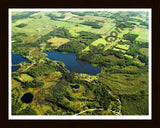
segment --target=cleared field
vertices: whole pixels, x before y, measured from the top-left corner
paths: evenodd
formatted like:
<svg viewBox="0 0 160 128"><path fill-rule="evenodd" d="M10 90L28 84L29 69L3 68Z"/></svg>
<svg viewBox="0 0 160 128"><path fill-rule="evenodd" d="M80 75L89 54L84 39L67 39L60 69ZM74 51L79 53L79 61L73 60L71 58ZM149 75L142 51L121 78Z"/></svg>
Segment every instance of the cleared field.
<svg viewBox="0 0 160 128"><path fill-rule="evenodd" d="M109 43L103 38L99 38L101 39L98 39L90 44L93 44L91 45L98 46L96 45L101 44L105 45Z"/></svg>
<svg viewBox="0 0 160 128"><path fill-rule="evenodd" d="M93 28L90 26L78 24L79 25L71 28L70 29L69 31L72 33L74 32L75 33L82 31L86 31L98 34L106 34L111 28L115 26L115 24L113 23L104 23L102 28L98 29Z"/></svg>
<svg viewBox="0 0 160 128"><path fill-rule="evenodd" d="M120 51L124 53L127 51L121 49L115 48L112 49L116 51Z"/></svg>
<svg viewBox="0 0 160 128"><path fill-rule="evenodd" d="M139 50L143 53L141 54L148 55L149 51L149 49L147 48L142 48Z"/></svg>
<svg viewBox="0 0 160 128"><path fill-rule="evenodd" d="M113 23L104 23L102 28L98 29L93 29L93 28L89 31L91 32L99 34L106 34L111 28L115 26L115 24Z"/></svg>
<svg viewBox="0 0 160 128"><path fill-rule="evenodd" d="M90 50L88 45L86 48L81 51L86 52Z"/></svg>
<svg viewBox="0 0 160 128"><path fill-rule="evenodd" d="M114 61L117 61L122 60L114 55L109 55L105 57Z"/></svg>
<svg viewBox="0 0 160 128"><path fill-rule="evenodd" d="M21 76L20 80L21 78L21 81L25 82L28 81L32 81L33 79L34 78L27 74L21 74L20 78Z"/></svg>
<svg viewBox="0 0 160 128"><path fill-rule="evenodd" d="M58 47L68 42L70 40L66 38L52 37L54 38L49 39L48 42L52 42L51 46L57 46Z"/></svg>
<svg viewBox="0 0 160 128"><path fill-rule="evenodd" d="M55 26L55 23L46 16L41 17L43 18L38 19L28 18L24 20L18 20L17 22L13 23L12 27L12 31L14 31L18 33L18 32L22 32L30 36L38 35L42 35L46 34L52 30L53 30L53 26ZM25 23L28 25L22 28L19 28L15 26L21 23Z"/></svg>
<svg viewBox="0 0 160 128"><path fill-rule="evenodd" d="M125 29L120 31L122 32L118 34L118 37L122 38L124 34L126 34L132 29L130 28L123 28Z"/></svg>
<svg viewBox="0 0 160 128"><path fill-rule="evenodd" d="M32 36L18 36L16 37L22 39L24 43L36 42L36 40L40 38L40 36L36 37Z"/></svg>
<svg viewBox="0 0 160 128"><path fill-rule="evenodd" d="M106 33L111 34L112 31L116 31L118 35L117 37L118 37L122 38L124 34L126 34L132 29L128 28L124 28L122 31L119 27L119 31L122 33L120 33L117 31L116 30L117 27L112 27L112 29L111 29Z"/></svg>
<svg viewBox="0 0 160 128"><path fill-rule="evenodd" d="M73 17L67 20L68 21L73 23L77 23L78 24L84 22L85 21L82 17L83 21L82 19L81 21L79 17Z"/></svg>
<svg viewBox="0 0 160 128"><path fill-rule="evenodd" d="M122 45L118 44L117 46L116 44L116 48L118 48L124 50L128 50L130 46L130 45L125 44L127 45Z"/></svg>
<svg viewBox="0 0 160 128"><path fill-rule="evenodd" d="M148 29L136 27L131 31L131 34L138 34L139 35L136 39L136 40L141 41L148 41L149 37L149 33Z"/></svg>
<svg viewBox="0 0 160 128"><path fill-rule="evenodd" d="M22 84L14 79L13 78L11 82L12 84L12 89L20 86Z"/></svg>
<svg viewBox="0 0 160 128"><path fill-rule="evenodd" d="M84 31L88 31L89 33L91 28L92 30L91 26L88 26L79 24L78 26L71 27L69 30L69 32L73 35L78 35L77 32Z"/></svg>
<svg viewBox="0 0 160 128"><path fill-rule="evenodd" d="M71 28L75 26L75 24L74 23L70 23L66 21L67 22L63 21L53 21L54 24L56 24L56 26L62 27Z"/></svg>
<svg viewBox="0 0 160 128"><path fill-rule="evenodd" d="M128 66L123 69L124 70L136 70L140 69L136 66Z"/></svg>
<svg viewBox="0 0 160 128"><path fill-rule="evenodd" d="M124 56L130 59L133 59L133 56L125 54Z"/></svg>
<svg viewBox="0 0 160 128"><path fill-rule="evenodd" d="M86 15L82 17L84 20L89 21L87 20L92 21L96 21L94 20L103 21L105 20L105 17L96 16L90 15Z"/></svg>
<svg viewBox="0 0 160 128"><path fill-rule="evenodd" d="M141 22L132 21L128 21L126 22L135 23L137 25L141 24L139 23Z"/></svg>

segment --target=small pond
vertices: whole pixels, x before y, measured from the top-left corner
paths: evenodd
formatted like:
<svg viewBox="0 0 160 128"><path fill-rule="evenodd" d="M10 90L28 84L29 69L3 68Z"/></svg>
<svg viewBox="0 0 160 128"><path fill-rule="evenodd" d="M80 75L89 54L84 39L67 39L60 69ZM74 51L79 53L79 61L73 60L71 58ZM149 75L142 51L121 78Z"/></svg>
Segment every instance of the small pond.
<svg viewBox="0 0 160 128"><path fill-rule="evenodd" d="M22 96L21 101L24 103L31 103L33 99L33 95L30 93L26 93Z"/></svg>
<svg viewBox="0 0 160 128"><path fill-rule="evenodd" d="M77 89L81 86L78 85L70 85L72 88Z"/></svg>

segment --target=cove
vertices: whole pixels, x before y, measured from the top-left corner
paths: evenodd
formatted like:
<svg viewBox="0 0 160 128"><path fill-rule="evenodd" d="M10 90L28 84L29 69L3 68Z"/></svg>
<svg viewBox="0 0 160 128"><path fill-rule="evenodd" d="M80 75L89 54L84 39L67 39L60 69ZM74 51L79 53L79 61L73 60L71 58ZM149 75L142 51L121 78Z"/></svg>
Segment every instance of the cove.
<svg viewBox="0 0 160 128"><path fill-rule="evenodd" d="M25 61L25 62L30 63L30 61L22 56L23 55L17 54L12 53L11 55L12 61L12 65L15 65ZM12 72L17 71L20 67L21 66L12 66Z"/></svg>
<svg viewBox="0 0 160 128"><path fill-rule="evenodd" d="M91 75L95 75L101 72L101 67L100 65L96 66L92 66L90 63L83 61L76 60L76 54L72 53L63 53L56 51L51 51L49 52L47 51L42 52L45 53L49 56L46 57L52 60L61 61L65 64L65 69L66 67L69 71L79 73L85 73Z"/></svg>

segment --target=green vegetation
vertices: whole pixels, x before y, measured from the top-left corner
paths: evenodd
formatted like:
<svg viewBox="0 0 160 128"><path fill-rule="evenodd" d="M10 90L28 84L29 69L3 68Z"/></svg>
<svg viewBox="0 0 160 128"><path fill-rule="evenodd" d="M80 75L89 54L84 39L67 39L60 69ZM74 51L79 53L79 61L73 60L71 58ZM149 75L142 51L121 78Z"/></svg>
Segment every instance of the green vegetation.
<svg viewBox="0 0 160 128"><path fill-rule="evenodd" d="M103 26L99 25L95 22L90 22L86 21L80 24L91 26L93 27L91 28L97 28L98 29L102 27Z"/></svg>
<svg viewBox="0 0 160 128"><path fill-rule="evenodd" d="M20 65L20 69L12 73L12 115L148 115L148 93L149 84L148 77L149 73L148 69L149 65L148 54L149 49L148 30L148 12L137 12L131 11L125 12L117 11L113 12L87 11L82 12L80 11L67 12L63 11L59 12L37 12L12 12L12 36L11 38L12 52L19 54L28 59L31 63L21 62ZM78 73L72 72L66 69L64 63L59 61L53 61L47 58L45 53L42 51L56 51L72 53L76 53L76 59L88 62L95 66L99 65L103 68L100 73L96 75L90 75L82 73ZM34 97L32 103L23 103L20 98L27 92L32 93ZM117 40L112 42L108 42L104 39L113 31L115 31L119 34ZM125 26L124 30L118 30L116 29L122 22ZM79 88L71 88L75 85L79 85Z"/></svg>
<svg viewBox="0 0 160 128"><path fill-rule="evenodd" d="M24 23L22 23L16 26L17 27L22 28L28 25Z"/></svg>

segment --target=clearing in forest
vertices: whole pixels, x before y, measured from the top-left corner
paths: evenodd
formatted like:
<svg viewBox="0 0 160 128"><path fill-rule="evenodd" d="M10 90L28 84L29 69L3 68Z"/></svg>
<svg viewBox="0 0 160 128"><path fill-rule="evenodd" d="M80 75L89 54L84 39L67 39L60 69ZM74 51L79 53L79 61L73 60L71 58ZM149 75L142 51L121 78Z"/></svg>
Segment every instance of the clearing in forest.
<svg viewBox="0 0 160 128"><path fill-rule="evenodd" d="M56 36L52 38L47 41L52 43L51 46L57 46L58 47L68 42L69 40L70 39L57 37Z"/></svg>

